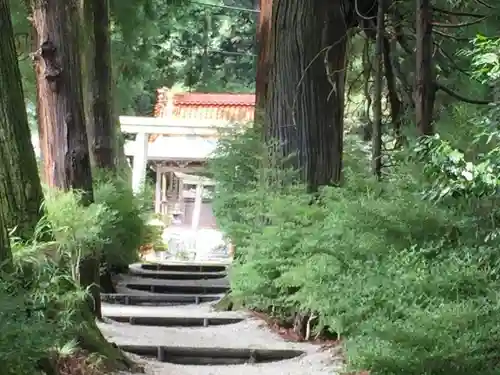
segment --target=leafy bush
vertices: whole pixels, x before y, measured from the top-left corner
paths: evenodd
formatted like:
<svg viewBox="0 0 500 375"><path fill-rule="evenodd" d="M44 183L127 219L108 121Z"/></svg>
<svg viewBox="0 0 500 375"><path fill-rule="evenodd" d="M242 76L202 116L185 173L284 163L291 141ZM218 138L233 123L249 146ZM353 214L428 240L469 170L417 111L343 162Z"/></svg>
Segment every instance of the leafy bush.
<svg viewBox="0 0 500 375"><path fill-rule="evenodd" d="M259 179L268 172L258 168L262 161L257 139L251 133L225 139L212 163L218 184L215 200L219 222L232 238L237 238L239 256L231 271L232 296L244 302L248 307L268 312L291 324L297 316L306 317L314 333L327 332L337 334L344 344L349 365L356 369L368 369L374 374L499 374L500 366L496 358L499 347L500 321L498 297L500 266L497 235L499 214L497 202L498 180L489 178L496 167L483 168L486 159L471 165L452 147L431 139L419 145L417 164L414 158L392 169L384 182L374 181L362 166L368 161L347 151L346 183L340 188L324 188L317 197L310 197L301 186ZM415 174L412 170L423 165L424 169ZM237 175L245 169L247 175Z"/></svg>
<svg viewBox="0 0 500 375"><path fill-rule="evenodd" d="M44 366L53 365L76 349L77 344L74 340L85 327L88 320L82 317L80 307L84 302L85 294L71 275L71 266L59 261L73 258L71 252L80 246L68 247L66 242L62 247L54 243L21 243L14 239L12 249L13 253L14 273L3 275L0 284L0 329L2 333L0 340L0 358L3 364L5 374L20 375L39 374ZM44 230L45 223L41 223L39 230ZM67 228L61 228L60 233L64 232Z"/></svg>
<svg viewBox="0 0 500 375"><path fill-rule="evenodd" d="M160 234L152 232L146 222L149 213L146 201L142 196L135 196L127 181L118 177L110 178L101 175L97 180L94 187L94 195L95 203L83 208L79 203L79 194L75 192L71 193L46 191L46 203L47 215L44 220L48 227L53 231L59 246L67 247L77 260L84 256L83 251L94 251L100 253L102 261L107 267L120 269L138 260L138 248L147 241L155 241Z"/></svg>
<svg viewBox="0 0 500 375"><path fill-rule="evenodd" d="M134 196L129 183L123 179L115 178L111 180L103 178L95 184L95 201L106 207L114 213L114 219L103 224L105 234L108 239L102 250L103 260L108 267L115 267L120 268L125 267L138 260L138 249L147 239L149 233L146 223L147 212L143 200L139 197Z"/></svg>
<svg viewBox="0 0 500 375"><path fill-rule="evenodd" d="M80 261L86 256L92 253L100 254L108 243L113 239L108 233L117 223L117 213L105 205L94 203L87 207L83 207L80 203L80 194L77 192L65 192L54 190L47 190L45 194L45 203L46 215L41 221L51 233L54 238L54 244L57 248L57 254L66 257L65 261L69 263L72 271L72 275L75 280L79 280L79 275L78 273Z"/></svg>
<svg viewBox="0 0 500 375"><path fill-rule="evenodd" d="M140 242L148 233L138 201L131 193L129 188L121 181L102 181L95 188L96 203L84 208L80 203L80 193L46 190L45 209L46 214L39 223L34 240L26 244L12 238L14 269L13 274L3 274L0 280L0 329L2 333L0 340L0 357L9 375L39 374L43 366L60 369L75 366L83 367L84 373L93 374L102 373L100 365L102 359L99 355L84 352L88 345L90 353L98 348L106 353L110 360L119 360L114 348L107 344L94 325L94 320L87 308L87 291L81 289L79 282L79 268L80 260L91 253L101 253L104 260L115 265L135 259ZM51 241L47 241L46 232L50 232Z"/></svg>
<svg viewBox="0 0 500 375"><path fill-rule="evenodd" d="M209 168L216 183L214 196L213 209L220 227L224 229L237 247L243 245L249 230L248 225L259 225L251 215L252 209L258 201L254 195L258 188L260 170L263 152L260 133L257 127L251 127L243 132L239 128L220 138L214 157L209 160Z"/></svg>

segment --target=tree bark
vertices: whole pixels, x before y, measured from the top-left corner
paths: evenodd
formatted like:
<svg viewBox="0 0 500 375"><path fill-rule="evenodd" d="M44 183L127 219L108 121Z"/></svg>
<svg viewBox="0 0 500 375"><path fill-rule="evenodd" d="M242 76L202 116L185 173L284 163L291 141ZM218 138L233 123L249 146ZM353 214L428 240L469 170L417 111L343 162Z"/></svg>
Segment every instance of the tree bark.
<svg viewBox="0 0 500 375"><path fill-rule="evenodd" d="M257 30L258 58L256 76L256 118L260 117L261 122L262 120L262 113L265 107L268 82L270 45L272 13L272 0L260 0L260 9Z"/></svg>
<svg viewBox="0 0 500 375"><path fill-rule="evenodd" d="M327 107L332 113L330 118L327 114L324 130L326 131L318 133L319 141L322 145L323 150L327 150L328 155L323 163L319 163L317 169L321 173L322 168L332 175L323 176L323 181L317 185L322 186L327 180L336 185L340 184L342 180L343 160L343 143L344 121L346 75L347 63L347 48L349 37L348 35L349 25L346 21L343 9L346 7L345 2L338 1L334 2L324 1L328 5L328 9L326 13L327 19L323 34L323 49L326 49L326 57L327 75L330 86L327 98ZM325 152L317 153L318 161ZM313 159L313 166L315 162Z"/></svg>
<svg viewBox="0 0 500 375"><path fill-rule="evenodd" d="M389 42L388 38L384 37L383 42L383 55L385 75L387 84L388 95L391 111L391 120L392 122L394 135L396 139L396 147L402 146L404 142L404 138L401 127L401 108L402 104L399 98L390 54L391 54L390 42Z"/></svg>
<svg viewBox="0 0 500 375"><path fill-rule="evenodd" d="M415 97L417 130L420 135L432 135L434 131L432 118L435 93L434 81L432 63L432 50L433 46L432 39L432 12L430 4L430 0L416 0L416 74Z"/></svg>
<svg viewBox="0 0 500 375"><path fill-rule="evenodd" d="M44 169L45 181L51 188L76 189L83 191L82 204L87 205L93 201L92 179L83 104L80 52L80 21L77 0L33 0L33 21L37 32L39 49L36 59L37 82L39 86L39 95L38 99L40 111L39 125L43 135L41 140L47 153L44 157Z"/></svg>
<svg viewBox="0 0 500 375"><path fill-rule="evenodd" d="M91 151L96 167L102 169L114 172L116 171L116 159L114 149L115 149L116 137L115 126L113 116L113 105L112 88L113 82L112 75L109 12L109 0L92 0L93 18L93 30L96 52L94 58L94 82L93 89L94 95L93 112L94 116L93 127L93 138L91 141Z"/></svg>
<svg viewBox="0 0 500 375"><path fill-rule="evenodd" d="M20 72L18 64L14 40L14 36L8 0L0 0L0 145L0 206L2 207L4 224L7 228L17 228L15 235L25 240L31 239L41 215L41 207L43 196L34 150L32 145ZM4 231L3 224L0 230Z"/></svg>
<svg viewBox="0 0 500 375"><path fill-rule="evenodd" d="M78 0L34 0L32 4L34 26L37 30L39 50L35 60L38 90L39 122L42 149L44 153L44 169L45 181L50 187L67 190L74 189L82 192L82 203L85 207L93 202L92 178L84 110L82 87L82 72L80 37L81 20ZM92 308L95 314L100 318L99 273L99 254L92 253L82 261L80 269L80 283L85 287L96 284L90 288L94 299Z"/></svg>
<svg viewBox="0 0 500 375"><path fill-rule="evenodd" d="M383 0L378 0L377 24L376 31L376 44L375 53L376 57L375 62L374 91L374 98L373 107L374 116L372 138L372 173L379 179L381 178L382 164L382 97L383 85L384 41L385 24L384 15L384 7Z"/></svg>
<svg viewBox="0 0 500 375"><path fill-rule="evenodd" d="M0 271L6 271L7 265L10 264L10 260L12 259L12 255L10 246L9 235L5 224L3 208L0 205ZM8 0L0 0L0 3L7 1ZM3 10L2 5L0 5L0 9ZM10 17L10 13L9 14Z"/></svg>
<svg viewBox="0 0 500 375"><path fill-rule="evenodd" d="M296 1L288 0L276 0L273 2L269 78L269 83L266 101L266 121L268 128L268 136L279 140L284 155L295 153L294 165L301 170L303 182L306 182L310 191L316 191L319 186L339 183L341 179L344 99L346 56L347 30L340 3L334 2L311 0Z"/></svg>
<svg viewBox="0 0 500 375"><path fill-rule="evenodd" d="M90 159L91 165L95 166L95 159L92 151L92 147L94 136L95 123L94 122L94 110L95 80L94 61L96 53L94 34L93 0L79 0L80 18L82 21L81 46L80 50L82 70L81 69L82 79L83 103Z"/></svg>

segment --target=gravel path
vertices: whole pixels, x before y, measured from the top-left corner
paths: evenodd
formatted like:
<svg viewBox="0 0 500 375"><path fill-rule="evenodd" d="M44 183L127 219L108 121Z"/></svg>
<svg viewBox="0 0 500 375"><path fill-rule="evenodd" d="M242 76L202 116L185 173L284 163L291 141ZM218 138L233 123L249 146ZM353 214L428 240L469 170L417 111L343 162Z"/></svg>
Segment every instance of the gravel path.
<svg viewBox="0 0 500 375"><path fill-rule="evenodd" d="M323 349L313 344L287 342L270 330L265 323L245 312L217 312L213 310L211 302L195 305L155 306L128 306L102 303L103 316L174 317L211 318L215 317L226 318L240 318L245 319L238 323L205 327L162 327L131 325L108 320L97 323L105 337L118 345L142 345L209 348L276 349L301 350L304 354L293 359L274 362L238 365L195 366L164 363L130 354L131 359L144 366L146 375L336 375L340 373L342 364L337 348ZM117 292L129 294L153 294L146 291L132 290L124 287L128 284L161 285L220 286L229 284L227 278L204 280L169 280L146 278L129 275L122 275L115 278ZM114 375L137 375L139 374L120 373ZM175 262L192 265L192 262ZM210 262L214 264L220 264L225 262ZM205 261L199 265L208 265Z"/></svg>
<svg viewBox="0 0 500 375"><path fill-rule="evenodd" d="M246 320L239 323L203 328L137 326L114 322L99 323L99 327L107 339L119 345L156 345L188 347L216 347L266 349L291 349L304 351L305 354L294 359L269 363L219 366L191 366L162 363L132 355L131 357L144 366L147 375L236 375L313 375L339 374L341 363L336 349L323 350L318 346L305 343L295 343L287 342L269 330L264 323L241 312L228 312L220 313L211 311L210 304L164 307L156 307L120 306L103 304L103 315L172 316L217 316L222 317L247 316Z"/></svg>

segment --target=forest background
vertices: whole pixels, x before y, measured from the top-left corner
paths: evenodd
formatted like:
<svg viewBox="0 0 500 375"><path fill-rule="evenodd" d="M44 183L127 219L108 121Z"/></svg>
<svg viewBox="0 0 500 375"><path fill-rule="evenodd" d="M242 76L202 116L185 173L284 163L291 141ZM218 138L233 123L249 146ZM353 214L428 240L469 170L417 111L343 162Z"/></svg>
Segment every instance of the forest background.
<svg viewBox="0 0 500 375"><path fill-rule="evenodd" d="M500 76L499 6L481 0L349 1L291 0L261 1L259 14L255 2L240 0L218 2L150 0L109 1L111 100L110 114L151 115L157 89L166 86L180 91L257 92L255 127L222 138L210 168L218 184L214 205L218 222L237 247L237 258L231 270L231 303L267 313L291 330L298 339L333 338L342 344L347 364L355 370L369 370L374 374L499 374L500 325L499 300L500 278L498 188L500 184L498 83ZM20 161L20 144L26 141L9 121L2 119L2 137L16 133L0 156L1 167L19 178L2 179L0 198L2 204L0 248L5 265L0 286L5 333L0 339L0 353L14 375L56 368L61 373L78 359L86 366L96 362L87 354L96 352L114 367L131 367L131 363L100 337L88 308L98 317L99 308L82 303L89 300L82 286L100 301L92 285L97 273L123 267L136 258L138 247L156 236L146 224L147 201L132 195L128 183L114 171L103 178L85 157L60 176L51 176L47 160L41 174L64 193L40 187L37 173L19 173L32 165L30 152ZM33 10L43 2L10 2L20 74L4 68L1 82L15 82L4 86L3 112L18 80L22 80L31 132L51 123L37 113L35 103L46 105L37 91L32 53L42 47L32 31ZM72 103L85 102L94 91L88 71L93 25L82 21L79 53L83 68L73 69L71 79L82 80L82 97ZM4 229L14 222L22 223L7 239ZM101 161L95 147L89 149L98 165ZM65 164L56 152L55 165ZM62 142L63 149L76 146Z"/></svg>

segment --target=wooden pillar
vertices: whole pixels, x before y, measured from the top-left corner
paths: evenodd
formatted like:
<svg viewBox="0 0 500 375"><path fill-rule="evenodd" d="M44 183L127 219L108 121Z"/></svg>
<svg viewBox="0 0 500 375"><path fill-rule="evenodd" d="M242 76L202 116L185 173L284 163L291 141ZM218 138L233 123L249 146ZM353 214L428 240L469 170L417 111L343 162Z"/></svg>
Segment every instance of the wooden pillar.
<svg viewBox="0 0 500 375"><path fill-rule="evenodd" d="M167 173L163 172L161 175L161 187L162 195L161 199L164 203L167 199L167 188L168 190L167 181L167 176L166 178L168 171Z"/></svg>
<svg viewBox="0 0 500 375"><path fill-rule="evenodd" d="M173 92L169 90L166 95L167 96L167 100L165 108L165 112L163 117L167 118L165 119L170 119L173 117L174 103L174 94Z"/></svg>
<svg viewBox="0 0 500 375"><path fill-rule="evenodd" d="M167 214L167 190L168 186L167 185L167 181L166 172L162 172L161 175L161 188L160 186L161 192L161 196L160 201L161 199L160 207L160 211L163 215Z"/></svg>
<svg viewBox="0 0 500 375"><path fill-rule="evenodd" d="M146 176L148 145L148 133L137 133L135 143L135 152L133 161L132 180L132 188L135 193L139 193L143 187L145 180Z"/></svg>
<svg viewBox="0 0 500 375"><path fill-rule="evenodd" d="M155 198L155 213L161 213L162 190L162 174L159 166L157 166L156 173L156 177Z"/></svg>
<svg viewBox="0 0 500 375"><path fill-rule="evenodd" d="M182 212L183 222L184 223L185 214L184 195L184 182L182 178L181 178L177 180L177 187L176 198L178 205L180 211Z"/></svg>
<svg viewBox="0 0 500 375"><path fill-rule="evenodd" d="M199 226L201 211L202 202L203 196L203 185L200 181L196 186L196 192L194 205L191 225L193 230L197 230Z"/></svg>

